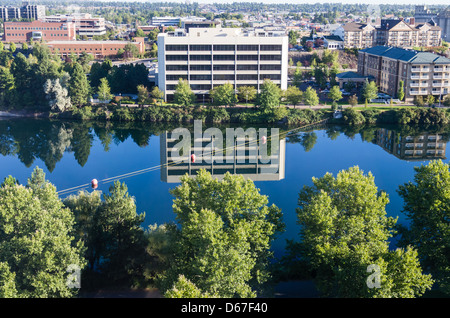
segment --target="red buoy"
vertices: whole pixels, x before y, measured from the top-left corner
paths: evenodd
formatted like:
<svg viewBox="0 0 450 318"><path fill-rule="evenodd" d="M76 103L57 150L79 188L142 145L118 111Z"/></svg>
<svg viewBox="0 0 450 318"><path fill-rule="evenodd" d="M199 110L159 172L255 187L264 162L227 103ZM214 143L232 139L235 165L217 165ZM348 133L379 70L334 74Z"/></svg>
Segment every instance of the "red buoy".
<svg viewBox="0 0 450 318"><path fill-rule="evenodd" d="M97 179L93 179L91 182L91 185L93 189L96 189L98 187L98 183Z"/></svg>
<svg viewBox="0 0 450 318"><path fill-rule="evenodd" d="M263 136L262 139L263 144L266 144L267 139L266 136Z"/></svg>
<svg viewBox="0 0 450 318"><path fill-rule="evenodd" d="M195 163L196 158L195 154L192 154L191 157L191 162L194 163Z"/></svg>

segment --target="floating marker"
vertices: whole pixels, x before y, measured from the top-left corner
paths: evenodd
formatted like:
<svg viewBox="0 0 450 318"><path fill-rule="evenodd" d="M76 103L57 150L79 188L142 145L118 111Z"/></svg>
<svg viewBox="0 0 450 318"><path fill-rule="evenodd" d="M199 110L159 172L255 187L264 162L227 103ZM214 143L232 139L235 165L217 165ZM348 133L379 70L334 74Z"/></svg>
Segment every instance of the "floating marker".
<svg viewBox="0 0 450 318"><path fill-rule="evenodd" d="M93 189L96 189L98 187L98 183L97 179L93 179L91 182L91 185Z"/></svg>
<svg viewBox="0 0 450 318"><path fill-rule="evenodd" d="M262 139L262 143L265 144L266 144L267 139L266 136L263 136Z"/></svg>

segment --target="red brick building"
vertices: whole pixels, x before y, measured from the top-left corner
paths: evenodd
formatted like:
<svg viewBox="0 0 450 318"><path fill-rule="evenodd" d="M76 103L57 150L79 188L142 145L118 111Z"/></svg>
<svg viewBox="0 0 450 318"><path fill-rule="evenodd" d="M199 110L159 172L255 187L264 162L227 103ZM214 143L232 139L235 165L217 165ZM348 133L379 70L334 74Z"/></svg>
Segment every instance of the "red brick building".
<svg viewBox="0 0 450 318"><path fill-rule="evenodd" d="M76 34L75 23L67 22L62 23L58 22L45 22L36 20L31 22L4 22L4 36L3 41L8 42L20 43L29 42L30 40L37 41L44 41L46 42L55 40L70 41L76 40Z"/></svg>
<svg viewBox="0 0 450 318"><path fill-rule="evenodd" d="M62 57L67 57L72 51L76 56L84 52L94 55L94 58L100 58L117 55L120 49L124 49L126 45L130 43L136 46L140 54L145 52L145 46L143 38L136 38L134 42L120 41L94 41L90 40L86 41L51 41L47 43L47 45L53 54L58 54Z"/></svg>

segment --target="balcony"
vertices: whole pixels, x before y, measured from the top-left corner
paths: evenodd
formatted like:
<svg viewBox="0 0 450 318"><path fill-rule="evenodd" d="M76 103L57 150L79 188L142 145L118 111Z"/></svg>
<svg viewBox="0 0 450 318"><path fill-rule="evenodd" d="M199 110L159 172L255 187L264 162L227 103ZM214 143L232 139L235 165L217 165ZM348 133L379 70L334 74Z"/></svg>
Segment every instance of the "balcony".
<svg viewBox="0 0 450 318"><path fill-rule="evenodd" d="M444 70L444 68L436 68L435 66L434 71L437 72L443 72Z"/></svg>
<svg viewBox="0 0 450 318"><path fill-rule="evenodd" d="M419 87L419 83L410 83L410 87Z"/></svg>
<svg viewBox="0 0 450 318"><path fill-rule="evenodd" d="M441 87L445 84L442 83L432 83L432 87Z"/></svg>

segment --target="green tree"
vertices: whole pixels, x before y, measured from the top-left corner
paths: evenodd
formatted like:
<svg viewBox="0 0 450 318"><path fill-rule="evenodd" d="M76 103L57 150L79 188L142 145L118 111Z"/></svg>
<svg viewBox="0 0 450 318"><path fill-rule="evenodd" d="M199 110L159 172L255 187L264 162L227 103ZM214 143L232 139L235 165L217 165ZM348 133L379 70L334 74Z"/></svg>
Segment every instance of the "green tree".
<svg viewBox="0 0 450 318"><path fill-rule="evenodd" d="M54 186L45 180L45 175L41 169L35 168L26 186L21 185L11 176L6 179L0 187L0 297L35 298L72 297L79 291L68 283L70 265L83 270L86 262L82 256L83 248L81 241L75 241L73 237L74 225L74 217L71 211L63 206ZM71 283L83 283L80 281L71 281Z"/></svg>
<svg viewBox="0 0 450 318"><path fill-rule="evenodd" d="M15 53L17 48L15 43L11 42L9 46L10 51L11 53Z"/></svg>
<svg viewBox="0 0 450 318"><path fill-rule="evenodd" d="M302 101L302 91L296 86L289 86L286 91L285 95L286 97L286 101L290 104L294 105L294 107Z"/></svg>
<svg viewBox="0 0 450 318"><path fill-rule="evenodd" d="M179 226L173 228L173 259L169 260L170 267L166 272L161 284L163 292L172 288L181 275L194 284L201 292L222 297L255 297L259 286L269 279L268 265L272 254L270 247L272 240L284 229L280 209L273 205L268 207L268 197L261 195L251 180L246 180L243 176L226 173L222 181L213 178L209 172L201 170L195 178L187 176L182 177L180 185L170 192L175 197L173 207Z"/></svg>
<svg viewBox="0 0 450 318"><path fill-rule="evenodd" d="M0 107L10 106L13 97L15 85L14 87L14 77L10 71L10 69L6 67L0 66Z"/></svg>
<svg viewBox="0 0 450 318"><path fill-rule="evenodd" d="M293 75L293 86L298 86L300 85L303 78L303 74L301 68L301 64L302 63L298 62L296 68L296 69Z"/></svg>
<svg viewBox="0 0 450 318"><path fill-rule="evenodd" d="M165 292L164 297L169 298L212 298L206 293L202 293L200 289L199 289L190 281L183 276L185 275L180 275L177 281L176 281L171 289Z"/></svg>
<svg viewBox="0 0 450 318"><path fill-rule="evenodd" d="M237 93L239 101L248 103L248 101L254 101L257 96L257 91L255 87L253 86L247 86L243 85L245 86L241 86L237 88L238 93Z"/></svg>
<svg viewBox="0 0 450 318"><path fill-rule="evenodd" d="M82 106L87 103L90 91L90 86L86 75L81 64L75 62L73 67L70 73L69 86L68 90L72 103L76 106Z"/></svg>
<svg viewBox="0 0 450 318"><path fill-rule="evenodd" d="M158 48L156 43L153 43L150 51L150 57L154 58L158 57Z"/></svg>
<svg viewBox="0 0 450 318"><path fill-rule="evenodd" d="M303 93L303 100L305 104L310 106L315 106L319 104L319 98L316 91L311 87L309 86Z"/></svg>
<svg viewBox="0 0 450 318"><path fill-rule="evenodd" d="M146 214L137 214L135 200L129 195L127 185L116 180L113 185L109 188L109 192L103 195L103 200L100 199L100 193L91 193L81 192L77 195L68 197L63 203L75 212L77 223L77 235L83 239L87 248L86 257L89 261L90 274L93 274L92 270L97 266L104 280L99 281L103 286L122 286L131 287L140 284L145 277L146 264L148 255L145 250L147 244L144 231L141 226Z"/></svg>
<svg viewBox="0 0 450 318"><path fill-rule="evenodd" d="M214 87L210 92L210 96L212 99L214 103L214 105L227 106L233 105L237 103L235 90L233 84L229 83L225 83L225 84Z"/></svg>
<svg viewBox="0 0 450 318"><path fill-rule="evenodd" d="M335 103L343 98L342 92L340 90L338 85L334 85L336 86L332 86L329 93L328 92L328 97Z"/></svg>
<svg viewBox="0 0 450 318"><path fill-rule="evenodd" d="M193 93L187 80L179 79L178 83L176 86L174 94L174 100L176 104L184 106L188 106L192 105L195 101L195 94Z"/></svg>
<svg viewBox="0 0 450 318"><path fill-rule="evenodd" d="M104 103L111 99L113 96L111 93L111 91L108 80L105 78L101 78L100 81L100 83L97 90L98 94L98 99Z"/></svg>
<svg viewBox="0 0 450 318"><path fill-rule="evenodd" d="M397 94L398 95L398 99L401 101L403 100L405 96L404 86L404 82L402 79L399 83L399 86Z"/></svg>
<svg viewBox="0 0 450 318"><path fill-rule="evenodd" d="M165 95L163 91L158 88L160 87L155 86L154 87L151 92L151 96L157 100L160 100L162 104L162 100L164 99L164 95Z"/></svg>
<svg viewBox="0 0 450 318"><path fill-rule="evenodd" d="M368 100L369 100L377 98L378 94L378 89L375 82L374 81L370 81L370 82L366 79L362 89L362 97L364 98L366 106L367 106Z"/></svg>
<svg viewBox="0 0 450 318"><path fill-rule="evenodd" d="M352 167L347 170L340 171L335 178L329 172L320 178L313 178L313 185L303 187L299 194L297 213L300 226L300 235L302 239L298 244L299 257L305 262L315 274L315 279L318 289L325 295L330 296L359 298L364 297L388 297L401 298L421 296L425 291L431 288L433 282L430 276L422 273L416 251L409 247L405 249L389 250L388 239L392 237L396 220L386 216L385 207L389 200L386 193L377 189L372 173L365 174L357 167Z"/></svg>
<svg viewBox="0 0 450 318"><path fill-rule="evenodd" d="M416 246L423 265L427 271L431 273L441 288L446 294L450 294L450 261L449 257L450 243L449 218L450 210L450 176L449 165L440 160L436 160L424 165L414 167L415 173L414 180L399 186L398 194L403 198L404 204L404 212L410 221L408 227L404 226L399 226L401 235L400 246L411 245Z"/></svg>
<svg viewBox="0 0 450 318"><path fill-rule="evenodd" d="M261 92L259 98L259 104L263 111L269 111L276 107L280 105L281 97L281 89L272 81L266 78L261 86Z"/></svg>
<svg viewBox="0 0 450 318"><path fill-rule="evenodd" d="M149 93L147 87L146 87L143 85L139 85L137 86L138 96L138 101L139 105L143 105L147 103L149 98Z"/></svg>

